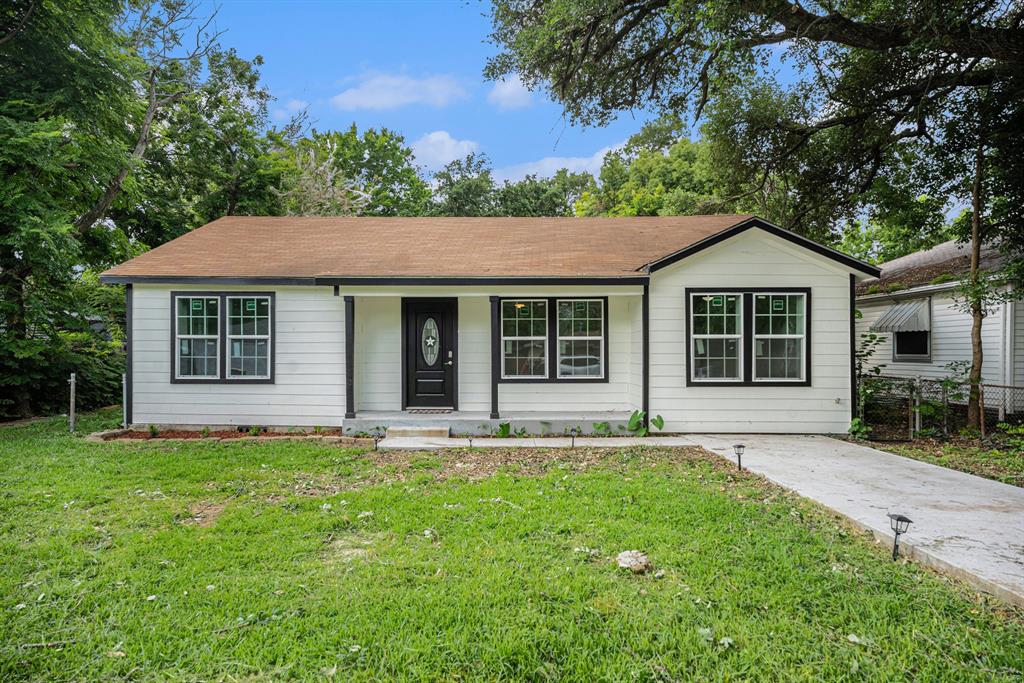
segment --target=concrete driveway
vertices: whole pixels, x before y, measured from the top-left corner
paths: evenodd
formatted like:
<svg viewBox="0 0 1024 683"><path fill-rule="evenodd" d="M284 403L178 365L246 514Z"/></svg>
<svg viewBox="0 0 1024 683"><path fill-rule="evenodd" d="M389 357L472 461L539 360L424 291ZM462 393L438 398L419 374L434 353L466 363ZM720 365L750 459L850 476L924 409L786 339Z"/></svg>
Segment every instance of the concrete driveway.
<svg viewBox="0 0 1024 683"><path fill-rule="evenodd" d="M742 459L744 467L844 515L875 534L876 538L891 545L892 535L886 513L903 513L915 522L901 539L901 551L918 561L962 579L1009 602L1024 607L1024 489L902 457L857 444L820 436L766 435L687 435L687 439L734 461L732 445L740 441L747 446Z"/></svg>

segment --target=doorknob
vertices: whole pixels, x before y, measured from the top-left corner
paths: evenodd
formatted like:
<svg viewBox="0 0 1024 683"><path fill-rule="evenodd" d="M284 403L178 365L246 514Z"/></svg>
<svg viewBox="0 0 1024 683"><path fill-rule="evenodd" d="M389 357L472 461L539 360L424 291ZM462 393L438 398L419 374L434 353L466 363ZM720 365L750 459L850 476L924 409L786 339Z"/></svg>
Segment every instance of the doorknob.
<svg viewBox="0 0 1024 683"><path fill-rule="evenodd" d="M453 365L453 361L451 360L450 360L445 363L446 366L451 366Z"/></svg>

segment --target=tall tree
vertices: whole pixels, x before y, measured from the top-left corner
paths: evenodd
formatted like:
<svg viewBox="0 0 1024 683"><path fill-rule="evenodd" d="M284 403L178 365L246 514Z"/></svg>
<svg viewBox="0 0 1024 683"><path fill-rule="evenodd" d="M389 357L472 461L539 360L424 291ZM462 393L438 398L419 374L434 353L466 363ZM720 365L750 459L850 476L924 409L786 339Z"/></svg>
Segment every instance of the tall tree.
<svg viewBox="0 0 1024 683"><path fill-rule="evenodd" d="M494 38L505 50L489 62L486 74L497 79L516 72L529 87L547 86L574 122L605 124L620 111L645 107L699 117L708 109L711 142L722 140L729 166L738 173L733 190L778 198L791 208L785 225L810 233L826 231L829 222L849 213L864 192L899 160L898 148L910 141L923 141L922 152L942 155L942 143L934 133L954 111L963 93L996 86L1020 95L1024 61L1024 10L1017 4L983 0L930 0L915 3L811 2L715 0L494 0ZM772 63L774 49L784 53L793 66L794 82L784 85L756 73ZM1024 160L1016 160L1016 170L1024 175Z"/></svg>
<svg viewBox="0 0 1024 683"><path fill-rule="evenodd" d="M492 216L495 210L494 195L496 187L489 160L483 155L469 154L463 159L455 159L434 175L434 197L431 214L441 216Z"/></svg>
<svg viewBox="0 0 1024 683"><path fill-rule="evenodd" d="M314 130L311 135L312 139L329 138L336 147L336 162L339 172L359 186L369 197L361 212L365 215L392 216L410 216L422 214L426 209L430 196L430 187L419 175L411 148L406 144L403 136L386 128L378 130L370 127L360 134L354 122L347 130L320 133Z"/></svg>
<svg viewBox="0 0 1024 683"><path fill-rule="evenodd" d="M121 11L119 1L70 0L62 3L18 1L3 10L11 22L0 29L0 320L0 410L22 416L32 413L33 390L49 372L59 330L81 328L81 319L73 314L73 270L87 255L100 261L110 254L85 254L82 236L73 221L88 208L96 177L110 177L121 167L130 141L123 124L139 115L139 107L122 51L127 47L123 36L111 30ZM125 247L124 241L111 234L106 240L109 245Z"/></svg>

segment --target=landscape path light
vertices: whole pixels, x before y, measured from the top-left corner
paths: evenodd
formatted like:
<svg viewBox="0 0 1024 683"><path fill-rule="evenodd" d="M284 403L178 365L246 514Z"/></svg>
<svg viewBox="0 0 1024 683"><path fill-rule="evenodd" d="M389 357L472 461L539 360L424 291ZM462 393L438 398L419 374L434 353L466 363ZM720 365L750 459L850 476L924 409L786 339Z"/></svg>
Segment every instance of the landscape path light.
<svg viewBox="0 0 1024 683"><path fill-rule="evenodd" d="M741 459L745 449L745 444L736 444L732 446L737 459L737 468L742 471Z"/></svg>
<svg viewBox="0 0 1024 683"><path fill-rule="evenodd" d="M894 541L892 555L894 561L898 558L899 542L899 537L907 531L909 527L913 522L907 517L901 514L897 514L889 513L891 528L894 533Z"/></svg>

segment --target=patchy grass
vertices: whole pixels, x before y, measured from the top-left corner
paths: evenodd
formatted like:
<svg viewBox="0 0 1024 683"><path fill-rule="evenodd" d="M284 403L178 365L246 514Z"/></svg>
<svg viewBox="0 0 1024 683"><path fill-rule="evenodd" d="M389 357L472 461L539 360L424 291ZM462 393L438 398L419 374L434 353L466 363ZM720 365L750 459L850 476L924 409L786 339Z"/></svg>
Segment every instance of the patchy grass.
<svg viewBox="0 0 1024 683"><path fill-rule="evenodd" d="M873 446L910 458L1018 486L1024 486L1024 452L982 445L978 439L958 438L947 441L935 439L919 438L907 443L872 443Z"/></svg>
<svg viewBox="0 0 1024 683"><path fill-rule="evenodd" d="M309 443L195 442L86 443L53 421L0 431L0 680L446 679L689 680L1019 680L1024 664L1022 615L913 565L887 561L886 552L812 505L749 474L736 474L715 457L687 449L386 453ZM629 548L645 551L661 574L633 575L615 568L614 555ZM84 417L82 429L96 429L118 419L110 413Z"/></svg>

